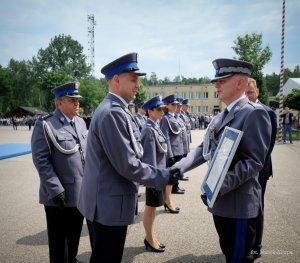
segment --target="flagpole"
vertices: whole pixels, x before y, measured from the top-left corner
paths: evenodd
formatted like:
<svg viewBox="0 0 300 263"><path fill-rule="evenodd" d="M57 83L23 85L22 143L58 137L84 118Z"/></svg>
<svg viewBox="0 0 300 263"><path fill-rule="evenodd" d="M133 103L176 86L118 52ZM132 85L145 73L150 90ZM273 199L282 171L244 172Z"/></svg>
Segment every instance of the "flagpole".
<svg viewBox="0 0 300 263"><path fill-rule="evenodd" d="M281 61L280 80L280 92L279 96L280 96L279 100L279 104L280 112L279 117L283 112L283 95L284 77L284 47L285 29L285 0L283 0L282 13L282 25L281 44ZM279 121L280 127L278 131L278 143L281 143L282 141L282 118L278 117L280 118Z"/></svg>

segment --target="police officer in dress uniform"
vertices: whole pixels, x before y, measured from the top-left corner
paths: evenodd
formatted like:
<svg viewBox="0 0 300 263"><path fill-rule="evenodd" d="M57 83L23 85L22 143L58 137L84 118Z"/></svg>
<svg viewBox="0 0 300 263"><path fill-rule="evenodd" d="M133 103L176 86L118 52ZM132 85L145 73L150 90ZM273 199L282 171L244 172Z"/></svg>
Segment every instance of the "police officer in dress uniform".
<svg viewBox="0 0 300 263"><path fill-rule="evenodd" d="M137 53L131 53L121 57L106 65L101 70L108 82L109 92L94 113L90 126L87 145L86 162L78 208L87 219L93 230L94 238L90 263L107 262L121 262L122 258L128 224L133 224L137 199L139 183L158 189L163 189L169 183L174 184L180 175L179 169L160 169L142 162L143 150L140 142L141 136L137 125L132 114L128 109L127 101L134 99L139 87L138 78L146 73L140 73L137 62Z"/></svg>
<svg viewBox="0 0 300 263"><path fill-rule="evenodd" d="M184 121L186 125L187 132L188 138L188 142L190 146L191 140L191 118L188 111L189 106L189 102L188 99L184 99L183 101L182 99L182 106L181 115L180 115Z"/></svg>
<svg viewBox="0 0 300 263"><path fill-rule="evenodd" d="M186 124L182 116L182 98L177 98L178 104L177 109L176 107L175 117L177 120L180 126L182 132L183 148L183 157L185 157L189 151L189 142L188 135L187 131Z"/></svg>
<svg viewBox="0 0 300 263"><path fill-rule="evenodd" d="M135 105L132 100L129 100L128 103L128 108L133 115L135 114Z"/></svg>
<svg viewBox="0 0 300 263"><path fill-rule="evenodd" d="M173 166L180 168L184 172L188 171L206 162L210 157L213 158L216 149L225 127L228 126L242 131L243 135L231 164L221 187L216 201L213 207L208 209L212 213L220 244L223 253L226 257L226 262L253 262L254 260L251 250L254 244L257 219L261 206L261 187L258 180L259 172L264 165L265 159L270 145L271 137L271 127L269 115L261 105L249 101L245 94L248 83L248 77L251 74L252 64L243 61L230 59L216 59L213 63L216 70L215 79L212 80L215 84L219 99L227 105L226 109L215 117L210 124L203 143ZM207 205L207 198L205 194L202 197L203 202Z"/></svg>
<svg viewBox="0 0 300 263"><path fill-rule="evenodd" d="M162 99L164 100L162 101L167 105L168 111L162 119L160 123L160 127L165 136L167 140L168 149L167 156L167 167L171 167L174 163L179 161L183 157L184 153L183 144L183 139L182 128L177 118L176 113L177 108L179 103L174 93ZM180 188L177 182L172 188L172 193L180 194L184 194L185 190ZM169 192L166 190L166 194Z"/></svg>
<svg viewBox="0 0 300 263"><path fill-rule="evenodd" d="M179 124L180 128L182 132L181 134L182 138L183 148L183 153L182 157L188 156L187 155L190 150L189 149L189 141L187 129L186 124L182 116L182 103L183 99L181 98L177 98L178 104L175 113L175 117ZM186 181L190 180L189 179L187 176L183 176L179 178L179 180ZM179 183L177 183L173 186L174 192L179 187Z"/></svg>
<svg viewBox="0 0 300 263"><path fill-rule="evenodd" d="M55 97L56 111L37 120L33 132L31 140L32 154L33 161L40 177L40 181L39 202L44 205L46 214L50 261L52 263L63 263L66 255L68 259L67 262L71 263L78 262L76 259L83 221L83 217L77 208L77 204L81 185L85 160L84 155L85 155L87 136L87 131L85 121L77 115L79 111L79 98L81 97L78 92L79 83L75 82L70 82L59 86L52 90Z"/></svg>
<svg viewBox="0 0 300 263"><path fill-rule="evenodd" d="M145 125L143 127L141 134L141 142L145 151L142 160L147 163L159 168L166 168L166 156L167 150L166 139L159 126L159 122L164 114L163 110L164 104L161 100L160 96L155 96L146 102L143 106L146 112L148 118ZM155 228L156 207L164 205L165 200L164 189L158 189L146 187L146 200L143 218L143 223L146 235L144 242L146 249L155 252L165 252L165 245L158 241L156 237Z"/></svg>
<svg viewBox="0 0 300 263"><path fill-rule="evenodd" d="M143 106L144 104L144 102L141 102L137 104L137 109L138 111L136 115L135 116L135 120L138 125L140 132L142 129L142 128L146 122L147 121L147 117L145 115L145 110Z"/></svg>

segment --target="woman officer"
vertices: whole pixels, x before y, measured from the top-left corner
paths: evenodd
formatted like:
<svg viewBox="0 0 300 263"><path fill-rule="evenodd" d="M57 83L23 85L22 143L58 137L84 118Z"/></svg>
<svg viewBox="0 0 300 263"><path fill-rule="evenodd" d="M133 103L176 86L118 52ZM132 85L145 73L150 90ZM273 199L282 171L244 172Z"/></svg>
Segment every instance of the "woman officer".
<svg viewBox="0 0 300 263"><path fill-rule="evenodd" d="M167 148L166 141L165 137L160 129L158 122L160 121L163 115L163 107L166 107L161 100L160 95L152 98L145 103L143 107L146 112L148 118L145 125L143 127L141 133L141 141L144 151L143 159L142 157L143 162L147 163L159 168L166 168L166 158ZM156 237L155 231L155 227L156 207L162 206L164 203L164 190L160 190L146 187L146 203L143 218L143 222L145 230L146 236L144 240L145 248L150 251L155 252L165 252L165 246L158 241Z"/></svg>

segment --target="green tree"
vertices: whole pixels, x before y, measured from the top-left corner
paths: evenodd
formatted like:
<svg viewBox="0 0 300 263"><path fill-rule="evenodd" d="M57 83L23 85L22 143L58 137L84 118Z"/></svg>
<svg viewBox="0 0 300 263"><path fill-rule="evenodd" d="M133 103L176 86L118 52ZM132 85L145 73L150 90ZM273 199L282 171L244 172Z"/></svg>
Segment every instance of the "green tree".
<svg viewBox="0 0 300 263"><path fill-rule="evenodd" d="M249 62L253 64L252 77L256 80L258 88L260 88L260 93L259 98L262 102L266 104L268 100L266 88L263 81L263 77L262 70L264 66L268 63L272 56L272 53L269 46L263 48L262 43L262 34L251 33L253 34L247 34L244 36L238 36L234 42L235 46L232 47L237 55L237 59L243 60Z"/></svg>
<svg viewBox="0 0 300 263"><path fill-rule="evenodd" d="M40 86L42 92L41 95L40 101L43 109L49 112L49 111L53 111L55 107L53 94L51 92L52 89L64 83L69 81L73 81L67 73L62 71L60 72L50 71L52 72L46 72L41 75Z"/></svg>
<svg viewBox="0 0 300 263"><path fill-rule="evenodd" d="M280 89L280 76L277 74L273 73L270 75L266 75L265 80L266 86L268 91L268 95L271 96L276 96L278 93ZM296 66L292 72L288 67L284 71L284 83L290 78L299 78L300 76L300 69L299 65L296 65Z"/></svg>
<svg viewBox="0 0 300 263"><path fill-rule="evenodd" d="M138 91L136 95L136 97L134 101L135 106L136 105L140 102L145 101L147 97L146 92L146 90L142 82L143 81L140 81L140 85Z"/></svg>
<svg viewBox="0 0 300 263"><path fill-rule="evenodd" d="M50 72L63 72L73 79L75 78L84 78L88 76L90 72L90 68L86 62L86 57L83 52L83 46L77 41L72 39L71 36L60 35L53 38L55 39L51 39L49 46L47 48L39 50L37 56L32 58L32 64L34 67L36 72L40 77L43 73Z"/></svg>
<svg viewBox="0 0 300 263"><path fill-rule="evenodd" d="M276 96L279 91L280 87L280 76L277 74L274 73L270 75L266 75L265 79L265 83L268 91L268 95L271 96Z"/></svg>
<svg viewBox="0 0 300 263"><path fill-rule="evenodd" d="M19 61L11 59L6 70L9 75L12 85L12 97L10 102L11 104L11 109L20 106L33 106L35 103L36 98L37 100L36 94L33 94L32 91L35 86L34 80L33 78L32 69L29 61Z"/></svg>
<svg viewBox="0 0 300 263"><path fill-rule="evenodd" d="M149 78L150 85L154 86L158 84L158 80L157 76L155 72L151 72L150 79Z"/></svg>
<svg viewBox="0 0 300 263"><path fill-rule="evenodd" d="M89 78L87 78L80 81L80 86L79 90L80 94L82 97L80 100L80 107L83 108L83 114L86 115L91 115L107 93L107 83L108 82Z"/></svg>
<svg viewBox="0 0 300 263"><path fill-rule="evenodd" d="M181 77L179 75L175 77L173 81L173 82L180 83L181 83Z"/></svg>
<svg viewBox="0 0 300 263"><path fill-rule="evenodd" d="M284 106L284 107L288 107L294 110L300 111L300 90L298 89L293 89L291 93L284 97L284 102L283 100Z"/></svg>
<svg viewBox="0 0 300 263"><path fill-rule="evenodd" d="M12 98L12 84L11 79L9 75L5 69L0 66L0 116L3 115L11 109L10 106L12 105L10 105Z"/></svg>
<svg viewBox="0 0 300 263"><path fill-rule="evenodd" d="M293 77L295 78L299 78L300 76L300 66L298 65L297 64L293 72Z"/></svg>

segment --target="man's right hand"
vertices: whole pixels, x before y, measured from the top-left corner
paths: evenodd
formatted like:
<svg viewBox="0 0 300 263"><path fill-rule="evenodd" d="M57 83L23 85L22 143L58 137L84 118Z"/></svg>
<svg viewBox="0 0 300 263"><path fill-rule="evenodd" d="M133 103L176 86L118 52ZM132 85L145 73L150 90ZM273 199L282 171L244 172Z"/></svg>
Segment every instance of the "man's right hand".
<svg viewBox="0 0 300 263"><path fill-rule="evenodd" d="M168 185L173 185L178 182L179 179L182 175L181 170L178 168L174 167L170 167L169 170L169 178Z"/></svg>
<svg viewBox="0 0 300 263"><path fill-rule="evenodd" d="M61 209L65 207L66 206L65 197L65 192L63 192L59 194L53 198L52 199L53 203L59 206L60 209L61 207Z"/></svg>

